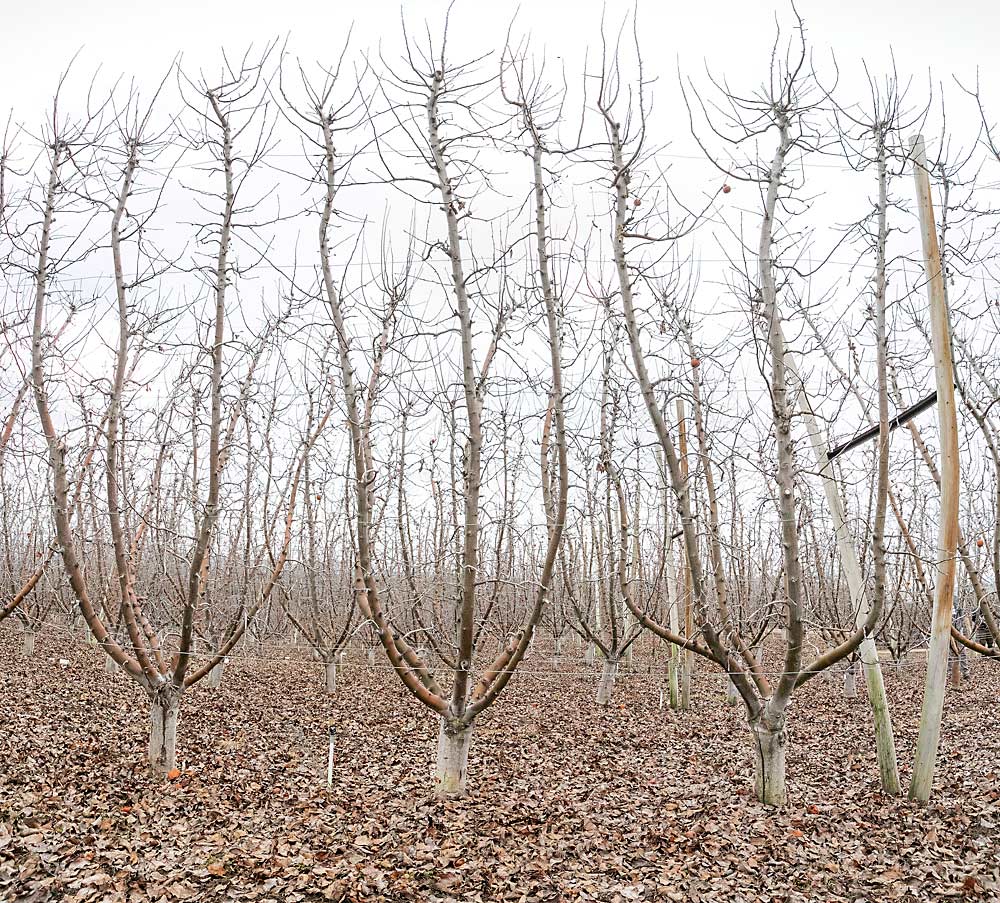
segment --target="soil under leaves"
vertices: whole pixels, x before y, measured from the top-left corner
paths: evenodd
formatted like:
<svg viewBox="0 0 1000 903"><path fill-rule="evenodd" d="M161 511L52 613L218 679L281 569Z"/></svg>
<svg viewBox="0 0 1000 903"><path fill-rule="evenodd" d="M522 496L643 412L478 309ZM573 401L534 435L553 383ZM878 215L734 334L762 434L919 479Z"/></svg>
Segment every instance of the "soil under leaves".
<svg viewBox="0 0 1000 903"><path fill-rule="evenodd" d="M658 708L664 658L622 676L611 709L601 711L592 703L598 675L573 654L555 672L549 659L534 658L474 730L467 799L440 802L430 795L437 726L384 667L349 663L334 698L324 695L321 665L247 659L231 662L219 691L199 685L183 697L178 743L179 779L164 784L149 777L144 761L148 711L143 693L124 675L104 673L98 650L40 635L32 662L18 657L19 638L8 628L0 638L0 899L16 901L474 901L769 901L1000 900L1000 667L980 660L964 689L949 691L934 798L926 808L880 794L867 699L845 700L838 686L814 679L795 699L787 758L789 805L770 811L752 799L749 740L741 706L727 707L718 676L703 668L696 678L693 711L681 714ZM912 760L924 675L918 666L887 676L904 782ZM335 780L326 788L328 724L337 727Z"/></svg>

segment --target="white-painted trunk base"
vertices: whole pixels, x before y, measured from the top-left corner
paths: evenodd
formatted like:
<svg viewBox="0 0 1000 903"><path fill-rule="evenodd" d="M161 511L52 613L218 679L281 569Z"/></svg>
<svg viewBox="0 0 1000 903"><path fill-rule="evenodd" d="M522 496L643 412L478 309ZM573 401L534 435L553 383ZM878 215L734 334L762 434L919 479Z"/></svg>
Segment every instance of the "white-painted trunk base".
<svg viewBox="0 0 1000 903"><path fill-rule="evenodd" d="M472 725L466 726L456 731L446 718L441 717L439 733L437 755L436 778L437 782L435 791L438 796L451 796L464 795L466 791L468 758L472 735Z"/></svg>
<svg viewBox="0 0 1000 903"><path fill-rule="evenodd" d="M775 730L766 727L759 722L751 725L755 781L755 793L759 802L771 806L781 806L786 802L785 779L785 755L786 735L783 728Z"/></svg>
<svg viewBox="0 0 1000 903"><path fill-rule="evenodd" d="M960 688L962 684L963 676L960 660L958 656L952 655L949 661L949 683L952 688Z"/></svg>
<svg viewBox="0 0 1000 903"><path fill-rule="evenodd" d="M150 765L155 774L165 774L176 767L176 738L179 715L179 698L174 697L166 699L153 701L150 710L150 726L149 755Z"/></svg>
<svg viewBox="0 0 1000 903"><path fill-rule="evenodd" d="M604 664L600 681L597 688L596 701L597 705L602 706L606 706L610 704L616 682L618 663L612 660L607 660Z"/></svg>
<svg viewBox="0 0 1000 903"><path fill-rule="evenodd" d="M858 695L857 686L856 670L853 664L846 669L844 676L844 682L843 691L845 699L856 699Z"/></svg>

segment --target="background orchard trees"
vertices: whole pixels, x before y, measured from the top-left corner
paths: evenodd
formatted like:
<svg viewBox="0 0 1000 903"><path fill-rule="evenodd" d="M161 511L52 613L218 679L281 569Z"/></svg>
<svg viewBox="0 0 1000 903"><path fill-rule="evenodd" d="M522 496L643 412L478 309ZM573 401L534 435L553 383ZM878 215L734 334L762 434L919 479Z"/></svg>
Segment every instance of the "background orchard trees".
<svg viewBox="0 0 1000 903"><path fill-rule="evenodd" d="M356 594L354 590L354 544L345 523L351 516L352 494L349 474L344 478L334 461L316 457L317 448L306 452L303 464L304 513L299 528L297 565L289 568L279 588L282 607L301 637L324 666L325 689L328 694L336 693L338 673L342 671L348 644L358 627ZM324 367L324 383L331 378ZM310 412L314 409L310 398Z"/></svg>
<svg viewBox="0 0 1000 903"><path fill-rule="evenodd" d="M13 616L23 624L24 639L23 647L26 657L33 653L35 632L43 619L40 612L28 612L28 606L54 555L55 547L50 538L50 526L44 499L38 497L39 486L45 482L36 471L37 461L26 453L29 442L23 434L22 407L30 382L22 377L0 437L0 488L4 501L2 513L2 542L3 594L0 598L0 621ZM8 359L13 366L13 353ZM13 455L7 450L12 446Z"/></svg>
<svg viewBox="0 0 1000 903"><path fill-rule="evenodd" d="M576 542L567 538L565 550L561 550L563 587L575 614L574 628L602 656L601 673L595 700L600 707L611 703L620 664L642 634L642 628L628 609L625 597L636 581L640 557L637 551L640 524L632 522L623 475L619 463L624 454L617 447L619 419L623 417L623 386L613 373L614 325L606 315L603 328L610 331L602 339L599 414L599 442L597 452L584 458L584 518L574 533ZM640 494L637 485L635 493L636 505Z"/></svg>

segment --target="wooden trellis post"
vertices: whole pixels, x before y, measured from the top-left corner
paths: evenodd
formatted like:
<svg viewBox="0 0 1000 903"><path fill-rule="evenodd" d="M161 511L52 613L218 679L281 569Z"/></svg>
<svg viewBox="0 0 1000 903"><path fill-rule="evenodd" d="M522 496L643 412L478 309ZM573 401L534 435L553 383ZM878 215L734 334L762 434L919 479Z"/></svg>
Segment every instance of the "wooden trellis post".
<svg viewBox="0 0 1000 903"><path fill-rule="evenodd" d="M949 317L923 137L919 134L910 141L928 293L931 339L937 392L941 481L937 573L923 707L909 795L911 799L926 802L930 796L939 741L947 672L959 527L959 454Z"/></svg>
<svg viewBox="0 0 1000 903"><path fill-rule="evenodd" d="M682 582L684 606L684 636L690 638L694 635L693 612L693 583L687 556L682 554ZM686 416L683 401L679 397L676 401L676 409L678 424L680 462L682 478L686 481L689 477ZM681 694L680 709L686 711L690 709L691 701L691 685L694 667L694 653L686 648L682 654L681 685ZM690 554L695 554L693 549Z"/></svg>

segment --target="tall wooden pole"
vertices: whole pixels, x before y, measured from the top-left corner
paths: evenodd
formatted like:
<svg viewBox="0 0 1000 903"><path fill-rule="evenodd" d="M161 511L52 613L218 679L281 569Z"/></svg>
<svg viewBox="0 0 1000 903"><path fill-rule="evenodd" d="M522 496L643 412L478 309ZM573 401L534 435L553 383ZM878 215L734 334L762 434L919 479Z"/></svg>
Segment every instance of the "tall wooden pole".
<svg viewBox="0 0 1000 903"><path fill-rule="evenodd" d="M684 637L691 638L694 633L692 598L693 594L692 578L688 558L685 554L682 558L682 580L684 604ZM678 398L676 402L679 442L680 464L682 479L687 481L689 476L686 418L683 400ZM694 653L686 648L683 653L683 659L681 679L681 695L680 710L690 709L691 684L694 662Z"/></svg>
<svg viewBox="0 0 1000 903"><path fill-rule="evenodd" d="M661 449L656 449L657 462L663 483L661 504L663 509L665 536L664 550L665 562L664 573L667 585L667 592L670 598L668 615L670 630L675 634L680 635L680 611L679 607L682 594L680 590L681 583L674 566L673 540L674 528L673 520L670 514L669 491L669 479ZM670 643L670 658L668 668L670 709L678 710L680 706L680 691L679 674L681 667L681 650L676 644Z"/></svg>
<svg viewBox="0 0 1000 903"><path fill-rule="evenodd" d="M949 317L923 137L919 135L910 140L927 284L932 347L938 402L941 483L937 573L923 707L909 795L911 799L926 802L930 796L939 741L947 672L959 527L959 452Z"/></svg>

